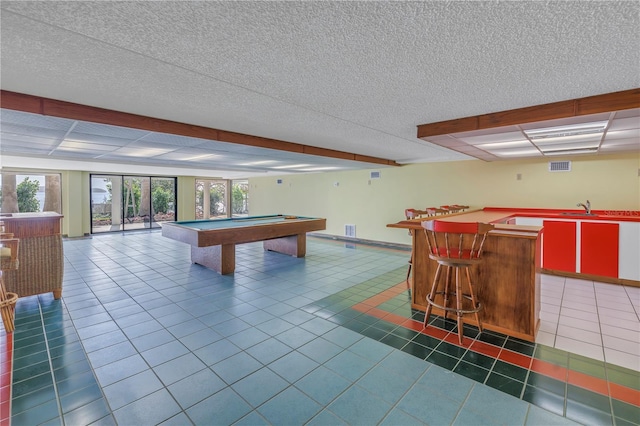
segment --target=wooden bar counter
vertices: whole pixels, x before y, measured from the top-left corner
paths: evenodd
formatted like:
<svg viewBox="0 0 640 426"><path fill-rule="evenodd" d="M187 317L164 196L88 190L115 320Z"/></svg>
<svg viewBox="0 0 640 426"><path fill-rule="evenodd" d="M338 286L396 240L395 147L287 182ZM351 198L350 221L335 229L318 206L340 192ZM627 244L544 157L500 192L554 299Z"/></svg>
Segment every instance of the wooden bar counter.
<svg viewBox="0 0 640 426"><path fill-rule="evenodd" d="M539 321L540 301L540 261L541 253L540 234L542 227L496 224L496 229L490 232L484 246L484 263L471 268L471 277L478 300L482 303L483 307L479 314L484 328L529 341L534 341ZM387 225L388 227L408 229L412 234L413 270L411 278L412 298L412 308L426 311L426 297L431 287L437 263L428 257L428 248L421 223L426 219L413 219ZM494 213L478 211L436 217L432 219L465 222L479 222L490 223L499 219ZM465 323L475 324L474 316L464 316ZM442 316L442 311L434 308L433 313Z"/></svg>
<svg viewBox="0 0 640 426"><path fill-rule="evenodd" d="M52 292L55 299L60 299L62 292L63 272L64 264L63 245L61 231L61 225L62 215L52 212L43 212L41 213L16 213L0 214L0 219L4 224L5 232L12 233L14 237L20 240L18 260L18 269L4 272L4 280L7 291L17 293L19 297L24 297L37 294Z"/></svg>

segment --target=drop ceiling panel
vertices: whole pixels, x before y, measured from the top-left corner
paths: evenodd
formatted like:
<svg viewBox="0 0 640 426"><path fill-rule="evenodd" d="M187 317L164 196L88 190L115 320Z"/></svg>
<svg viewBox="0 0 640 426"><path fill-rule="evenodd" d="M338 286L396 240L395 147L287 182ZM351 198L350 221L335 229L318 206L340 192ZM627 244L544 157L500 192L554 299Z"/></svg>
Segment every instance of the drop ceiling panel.
<svg viewBox="0 0 640 426"><path fill-rule="evenodd" d="M613 146L626 146L630 149L640 150L640 136L636 137L633 137L617 139L608 140L600 146L604 149Z"/></svg>
<svg viewBox="0 0 640 426"><path fill-rule="evenodd" d="M49 117L36 114L28 114L11 110L3 109L0 115L3 126L6 124L12 124L32 128L56 130L65 132L71 128L75 122L71 120L53 117Z"/></svg>
<svg viewBox="0 0 640 426"><path fill-rule="evenodd" d="M197 138L193 138L169 134L166 134L154 132L148 132L141 136L139 140L145 141L178 147L188 147L200 145L205 143L208 141L201 139Z"/></svg>
<svg viewBox="0 0 640 426"><path fill-rule="evenodd" d="M67 130L52 129L46 127L28 126L21 124L2 123L2 133L5 134L27 135L35 137L50 139L56 139L61 140L67 134Z"/></svg>
<svg viewBox="0 0 640 426"><path fill-rule="evenodd" d="M150 132L135 129L109 125L89 122L82 121L78 121L73 130L75 132L83 134L99 136L109 138L128 140L142 138Z"/></svg>
<svg viewBox="0 0 640 426"><path fill-rule="evenodd" d="M105 152L110 152L119 148L113 145L80 141L66 139L61 143L57 147L58 150L81 150L87 152L95 151L98 154Z"/></svg>
<svg viewBox="0 0 640 426"><path fill-rule="evenodd" d="M8 134L4 132L0 132L0 144L4 145L7 144L40 146L38 147L51 149L55 147L59 144L59 140L55 139L51 139L34 136L30 135L20 134Z"/></svg>
<svg viewBox="0 0 640 426"><path fill-rule="evenodd" d="M471 145L478 145L492 143L499 143L519 141L518 142L527 140L521 131L515 131L517 132L495 133L488 133L483 135L475 136L461 136L457 137L457 139Z"/></svg>
<svg viewBox="0 0 640 426"><path fill-rule="evenodd" d="M619 131L613 130L608 130L605 140L603 144L608 144L608 143L617 141L619 139L634 139L640 146L640 129L636 128L637 129L617 130Z"/></svg>
<svg viewBox="0 0 640 426"><path fill-rule="evenodd" d="M82 142L88 144L92 144L92 143L104 145L109 145L113 147L121 147L129 145L133 139L126 139L118 138L110 136L106 136L94 134L81 133L73 131L66 136L64 140L69 140L78 142Z"/></svg>
<svg viewBox="0 0 640 426"><path fill-rule="evenodd" d="M523 130L532 130L541 128L576 125L584 123L593 122L607 121L611 118L611 113L601 113L599 114L595 114L570 117L560 119L548 120L541 122L523 123L518 126Z"/></svg>
<svg viewBox="0 0 640 426"><path fill-rule="evenodd" d="M608 134L609 134L615 131L623 130L627 130L631 129L636 130L640 127L640 115L626 118L617 118L612 121L610 126L608 129ZM616 117L620 116L616 113Z"/></svg>
<svg viewBox="0 0 640 426"><path fill-rule="evenodd" d="M34 144L24 144L23 142L10 140L6 141L3 140L2 145L2 152L6 153L10 151L14 153L38 153L44 155L49 154L52 148L48 146L44 145Z"/></svg>

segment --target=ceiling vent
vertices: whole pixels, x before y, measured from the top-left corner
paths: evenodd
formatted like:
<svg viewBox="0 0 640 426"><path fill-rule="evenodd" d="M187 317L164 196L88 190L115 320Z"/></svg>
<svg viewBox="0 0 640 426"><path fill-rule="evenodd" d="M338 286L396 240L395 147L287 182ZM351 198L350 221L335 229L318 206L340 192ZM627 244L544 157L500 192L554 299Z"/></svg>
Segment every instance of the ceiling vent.
<svg viewBox="0 0 640 426"><path fill-rule="evenodd" d="M571 161L552 161L548 163L549 165L549 171L554 172L560 172L571 171Z"/></svg>

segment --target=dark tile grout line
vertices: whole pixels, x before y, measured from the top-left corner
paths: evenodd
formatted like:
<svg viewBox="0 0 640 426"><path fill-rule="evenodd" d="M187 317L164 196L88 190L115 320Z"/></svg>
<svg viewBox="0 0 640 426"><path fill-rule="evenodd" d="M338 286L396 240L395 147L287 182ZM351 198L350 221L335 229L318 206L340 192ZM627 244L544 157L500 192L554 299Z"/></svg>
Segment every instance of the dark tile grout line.
<svg viewBox="0 0 640 426"><path fill-rule="evenodd" d="M468 347L466 347L464 352L458 359L456 363L456 365L460 364L462 361L462 359L467 352L468 352L470 348ZM350 290L353 289L353 288L363 284L367 284L367 282L365 282L363 283L357 284L348 288L348 289L342 291ZM137 302L135 303L138 304L145 312L148 310L141 305L139 305L139 302L135 299L132 297L133 300ZM505 345L508 340L506 338L502 343L501 348L504 348ZM492 365L492 366L489 370L490 372L495 364L496 364L497 360L498 359L494 359ZM335 295L341 293L339 292L336 293L327 297L319 300L323 300L330 297L334 297ZM375 328L375 326L374 325L370 325L366 328ZM385 285L381 283L379 284L375 284L375 286L381 286ZM527 373L527 378L530 373L531 370L529 369ZM40 312L42 318L42 313L40 305L39 306ZM93 291L94 290L91 290L94 295L94 297L98 298L97 297ZM391 411L390 409L389 411L385 417L388 416ZM486 379L485 377L485 383L489 376L487 375ZM322 412L322 410L316 414L316 416L319 415L320 412ZM467 393L467 399L469 395L471 391L470 390L468 395ZM118 325L118 328L121 329L121 327L122 326ZM355 382L351 384L351 386L355 385ZM375 292L371 294L380 294ZM130 341L129 337L127 335L127 339ZM51 358L49 358L49 362L51 363ZM388 332L387 335L391 334L391 332ZM432 352L435 351L435 348L433 348ZM53 367L51 364L52 371L53 373ZM382 320L377 320L377 322L380 322ZM82 281L86 284L87 284L84 280ZM47 351L49 351L49 349L47 346ZM55 384L55 377L54 379L54 386ZM316 338L320 337L321 336L316 336ZM138 354L141 354L139 353L141 352L137 351ZM60 403L58 402L59 407L60 407ZM44 325L44 319L43 321L43 327ZM396 326L396 328L399 328L399 326ZM46 329L45 331L45 337L46 335ZM245 350L242 350L242 352L245 352ZM524 392L524 387L523 390L521 393ZM566 397L565 399L565 405L566 403ZM185 410L180 411L183 412L185 412ZM297 309L302 309L300 308L294 308ZM102 306L102 304L104 303L100 302ZM415 383L412 385L415 386ZM347 349L343 349L343 351L345 350ZM92 367L92 371L93 373L93 369ZM525 378L525 382L526 384L526 380ZM480 383L478 382L476 381L476 383ZM566 391L565 389L565 393L566 395ZM326 404L327 406L330 404ZM120 286L119 283L118 286ZM388 285L385 286L388 287ZM100 300L99 297L98 300ZM313 305L313 304L314 303L310 304ZM321 316L320 316L321 318L323 317ZM378 279L377 277L376 280ZM65 308L66 310L66 305ZM325 308L320 308L323 309ZM86 354L86 349L85 352ZM134 274L135 276L135 273ZM112 318L113 320L113 317ZM73 323L73 320L72 321ZM74 327L75 329L75 326ZM84 346L83 347L84 349ZM146 360L145 361L146 363ZM454 367L455 369L455 366ZM426 370L425 371L426 373ZM423 373L424 375L424 372ZM475 384L474 385L475 387ZM565 385L566 387L566 384ZM337 399L337 396L336 397ZM105 400L106 402L106 399ZM396 404L397 406L397 403ZM314 417L315 419L315 416Z"/></svg>
<svg viewBox="0 0 640 426"><path fill-rule="evenodd" d="M52 376L52 380L53 390L56 397L56 402L57 404L59 417L62 419L63 417L63 412L62 405L58 391L57 386L55 375L53 362L51 358L51 353L48 340L48 333L47 333L45 321L41 305L42 304L38 303L38 310L40 319L42 326L45 348L46 348L48 363L49 361L50 372Z"/></svg>
<svg viewBox="0 0 640 426"><path fill-rule="evenodd" d="M42 314L40 301L38 298L38 307L42 323L43 331L44 331L45 343L47 340L47 331L45 327L45 323ZM64 421L64 417L62 413L62 409L60 401L59 396L56 389L56 394L57 404L59 408L60 418ZM53 365L49 355L49 362L51 370L52 378L55 386L55 379ZM69 315L72 324L74 324L74 327L77 331L77 328L73 319L66 308L66 303L62 305ZM91 292L97 300L100 300L92 289ZM87 354L86 348L82 344L82 340L80 339L81 344L83 348L83 351ZM143 307L136 301L136 304L146 311L147 310ZM95 370L91 368L93 374L95 379ZM50 354L48 344L47 345L47 353ZM118 325L118 329L122 330L120 325ZM136 348L138 354L140 355L140 351ZM86 285L86 280L82 282ZM134 300L135 300L130 294L129 296ZM115 323L115 321L111 315L110 316ZM127 339L131 343L129 336ZM147 364L151 370L151 366L147 363ZM105 401L108 405L108 403L105 397ZM246 352L244 349L242 352ZM186 410L182 410L183 413Z"/></svg>
<svg viewBox="0 0 640 426"><path fill-rule="evenodd" d="M562 415L566 417L567 409L567 404L569 400L568 393L569 388L570 384L568 378L562 381L565 389L564 394L563 401L563 413ZM522 381L523 386L520 392L520 399L523 399L527 389L529 376L532 372L531 363L527 371L526 376L523 382ZM610 409L609 413L612 419L616 419L613 403L614 398L610 394L606 396L608 400ZM465 349L464 353L458 358L455 365L451 369L451 371L455 371L455 369L462 361L465 355L471 348L472 344L469 344ZM490 369L488 369L488 373L483 382L484 384L489 378L492 370L496 363L499 358L495 358ZM507 335L500 348L502 350L509 340ZM531 357L532 363L535 358L535 348L538 347L538 344L534 344L534 351ZM433 348L431 353L435 352L437 348L442 342ZM379 321L385 321L384 318L380 318ZM607 385L609 385L609 381L606 377ZM375 327L374 325L370 325L368 328ZM398 295L395 295L390 298L398 297ZM432 324L435 320L434 318L430 324ZM473 380L478 381L470 377L466 376ZM377 339L383 343L382 339ZM450 333L451 333L451 330L446 330ZM565 369L570 370L568 366ZM402 327L400 324L397 328ZM366 311L362 314L366 315ZM390 331L387 335L392 333ZM398 348L398 349L402 350L402 348ZM395 285L399 286L400 284Z"/></svg>

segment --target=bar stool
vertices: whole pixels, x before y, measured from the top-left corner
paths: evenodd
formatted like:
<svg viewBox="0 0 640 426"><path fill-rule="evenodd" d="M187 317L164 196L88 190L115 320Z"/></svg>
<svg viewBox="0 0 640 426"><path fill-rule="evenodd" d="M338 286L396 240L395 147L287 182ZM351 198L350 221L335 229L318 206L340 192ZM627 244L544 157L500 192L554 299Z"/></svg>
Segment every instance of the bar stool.
<svg viewBox="0 0 640 426"><path fill-rule="evenodd" d="M18 255L19 243L19 239L15 238L7 238L10 234L2 233L3 237L0 240L0 272L0 300L0 315L4 324L5 332L10 333L14 331L14 315L15 307L18 297L17 293L7 292L5 288L3 276L2 275L4 271L17 269L19 264Z"/></svg>
<svg viewBox="0 0 640 426"><path fill-rule="evenodd" d="M448 211L444 209L435 207L427 207L425 210L427 214L427 216L434 216L439 215L446 214Z"/></svg>
<svg viewBox="0 0 640 426"><path fill-rule="evenodd" d="M445 320L449 312L455 313L457 317L459 343L462 344L463 336L463 315L473 313L481 333L482 325L478 313L483 306L476 299L470 276L469 268L482 262L482 252L487 233L495 227L489 224L470 222L453 222L438 220L422 222L428 244L429 258L438 263L431 289L427 297L427 307L424 322L426 328L433 306L443 309ZM466 274L469 293L464 293L460 276L461 269ZM453 270L455 270L455 289L450 289ZM436 295L442 295L443 300L442 304L436 302ZM455 299L455 307L449 307L449 298ZM447 268L443 277L441 277L443 266Z"/></svg>
<svg viewBox="0 0 640 426"><path fill-rule="evenodd" d="M407 220L411 220L416 219L426 213L426 212L419 210L414 209L410 208L405 210L405 216ZM412 247L410 258L408 262L408 269L406 277L406 281L407 289L411 290L411 288L409 280L412 269L414 258L414 252ZM409 230L409 235L413 235L411 234L415 231Z"/></svg>

